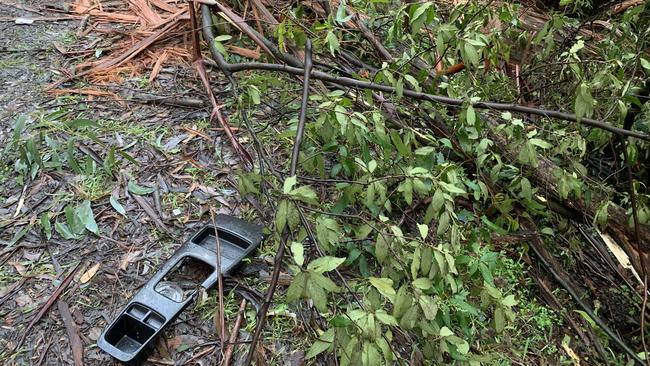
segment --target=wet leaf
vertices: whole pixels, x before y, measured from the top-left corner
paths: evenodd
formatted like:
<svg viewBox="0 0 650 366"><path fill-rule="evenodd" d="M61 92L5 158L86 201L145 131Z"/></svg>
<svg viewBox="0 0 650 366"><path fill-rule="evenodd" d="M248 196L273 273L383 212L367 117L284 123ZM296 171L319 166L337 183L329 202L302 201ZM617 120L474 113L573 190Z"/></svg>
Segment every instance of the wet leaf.
<svg viewBox="0 0 650 366"><path fill-rule="evenodd" d="M97 224L94 218L94 215L89 201L85 199L75 210L75 216L77 216L86 229L94 234L99 235L99 229Z"/></svg>
<svg viewBox="0 0 650 366"><path fill-rule="evenodd" d="M453 336L454 334L448 327L444 326L440 329L439 335L442 337L446 337Z"/></svg>
<svg viewBox="0 0 650 366"><path fill-rule="evenodd" d="M112 194L109 200L112 207L119 213L124 216L126 216L126 212L124 208L119 202Z"/></svg>
<svg viewBox="0 0 650 366"><path fill-rule="evenodd" d="M154 192L154 188L141 186L137 184L132 181L128 181L128 188L129 192L130 192L137 195L146 195L151 193Z"/></svg>

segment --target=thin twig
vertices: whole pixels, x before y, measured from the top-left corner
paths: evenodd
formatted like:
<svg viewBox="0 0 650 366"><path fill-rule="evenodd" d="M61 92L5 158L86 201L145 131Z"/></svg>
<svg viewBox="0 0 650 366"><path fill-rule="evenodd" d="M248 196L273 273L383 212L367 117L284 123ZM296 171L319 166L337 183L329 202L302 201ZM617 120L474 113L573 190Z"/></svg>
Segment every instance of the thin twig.
<svg viewBox="0 0 650 366"><path fill-rule="evenodd" d="M230 366L230 361L232 357L234 346L237 342L238 335L244 315L246 304L246 299L242 299L238 313L229 338L228 345L225 351L222 366Z"/></svg>
<svg viewBox="0 0 650 366"><path fill-rule="evenodd" d="M274 268L271 279L271 282L266 294L265 300L257 316L257 322L256 327L249 350L244 365L250 365L252 361L256 346L258 342L265 324L266 315L276 289L282 262L286 248L286 244L288 237L288 231L285 225L274 261ZM306 110L308 105L309 83L311 73L312 57L311 53L312 49L310 40L307 40L305 51L305 68L303 71L303 94L297 132L295 138L291 161L290 176L296 176L297 162L299 154L299 148L304 130L304 126L306 118Z"/></svg>
<svg viewBox="0 0 650 366"><path fill-rule="evenodd" d="M216 254L216 267L218 283L218 291L217 289L218 297L219 309L218 309L220 340L220 352L223 357L223 353L225 338L225 321L224 312L225 310L223 298L223 276L221 270L221 246L215 217L213 208L211 206L210 210L210 214L214 231L215 236Z"/></svg>
<svg viewBox="0 0 650 366"><path fill-rule="evenodd" d="M60 284L58 287L41 309L28 325L20 339L14 348L12 352L16 352L22 345L26 339L29 334L31 330L35 325L43 316L59 297L67 287L74 277L77 272L81 266L81 262L79 262Z"/></svg>
<svg viewBox="0 0 650 366"><path fill-rule="evenodd" d="M591 318L610 338L616 345L639 365L645 364L630 347L622 341L614 331L586 304L572 286L566 280L569 276L565 273L561 273L562 269L557 266L553 266L548 259L541 251L544 250L543 243L539 235L535 235L530 242L530 246L542 263L555 279L574 299L574 300ZM536 230L536 226L532 221L528 220L529 229Z"/></svg>

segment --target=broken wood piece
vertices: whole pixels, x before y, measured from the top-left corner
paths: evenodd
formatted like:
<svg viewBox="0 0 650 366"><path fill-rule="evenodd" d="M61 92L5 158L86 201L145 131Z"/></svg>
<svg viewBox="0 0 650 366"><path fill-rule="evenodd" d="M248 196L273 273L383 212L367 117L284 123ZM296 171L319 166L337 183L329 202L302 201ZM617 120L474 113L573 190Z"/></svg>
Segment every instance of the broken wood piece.
<svg viewBox="0 0 650 366"><path fill-rule="evenodd" d="M232 45L227 45L227 48L229 52L239 55L243 57L251 58L257 60L259 59L261 55L259 50L252 50L245 48Z"/></svg>
<svg viewBox="0 0 650 366"><path fill-rule="evenodd" d="M174 20L169 23L163 28L157 31L151 35L133 45L131 48L119 56L96 65L96 69L101 70L107 70L113 67L118 66L131 59L144 50L167 33L167 32L178 25L179 19L177 16Z"/></svg>
<svg viewBox="0 0 650 366"><path fill-rule="evenodd" d="M162 64L169 58L169 54L166 49L163 52L158 58L155 63L150 75L149 80L150 83L154 81L162 68Z"/></svg>

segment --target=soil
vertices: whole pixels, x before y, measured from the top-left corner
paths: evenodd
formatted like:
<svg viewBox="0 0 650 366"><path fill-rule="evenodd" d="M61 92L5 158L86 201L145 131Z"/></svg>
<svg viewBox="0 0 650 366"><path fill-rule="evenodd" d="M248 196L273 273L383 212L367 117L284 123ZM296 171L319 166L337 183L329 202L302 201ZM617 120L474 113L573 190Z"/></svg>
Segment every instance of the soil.
<svg viewBox="0 0 650 366"><path fill-rule="evenodd" d="M11 18L22 17L57 17L63 14L52 10L67 8L64 2L0 0L0 155L0 270L0 363L8 365L75 365L72 339L76 333L80 337L84 365L111 365L117 363L95 345L105 327L166 258L200 227L210 221L210 210L250 218L252 209L235 194L232 166L239 164L230 151L220 131L205 123L209 112L204 108L183 108L72 96L59 97L47 92L48 85L66 76L78 60L68 55L62 55L53 45L54 41L63 46L87 46L92 40L75 38L81 20L48 20L19 25ZM113 174L80 175L68 170L38 173L31 179L21 180L13 169L17 154L3 150L14 137L13 127L21 115L29 116L25 125L33 127L56 110L70 116L98 121L95 137L104 144L80 136L75 154L87 166L109 158L109 146L118 146L138 163L134 164L118 157L121 165ZM217 353L211 350L217 344L213 319L215 301L213 293L201 296L200 304L185 311L158 342L148 364L185 364L196 354L204 353L195 361L205 364L215 362ZM90 199L100 235L86 233L79 239L65 240L55 233L49 241L38 222L44 212L60 212L49 221L63 222L63 206L78 204L83 199ZM157 82L146 89L155 93L200 99L203 95L190 65L174 65L164 68ZM226 320L232 325L242 294L255 301L261 294L247 287L239 280L228 280L238 286L237 292L228 292ZM23 346L14 352L19 340L65 278L80 263L80 268L70 285L28 332ZM127 179L156 191L142 196L164 227L144 211L127 188ZM116 87L116 94L128 98L140 92L143 78L134 77ZM243 270L248 276L271 271L260 254ZM72 320L67 331L60 308L68 306ZM64 142L71 137L58 130L48 130L51 136ZM110 196L117 197L126 212L119 214L109 200ZM76 80L62 87L93 86ZM254 320L253 304L247 310L245 319ZM233 365L246 353L237 351ZM38 9L41 14L30 12L25 8ZM13 241L22 232L25 236Z"/></svg>

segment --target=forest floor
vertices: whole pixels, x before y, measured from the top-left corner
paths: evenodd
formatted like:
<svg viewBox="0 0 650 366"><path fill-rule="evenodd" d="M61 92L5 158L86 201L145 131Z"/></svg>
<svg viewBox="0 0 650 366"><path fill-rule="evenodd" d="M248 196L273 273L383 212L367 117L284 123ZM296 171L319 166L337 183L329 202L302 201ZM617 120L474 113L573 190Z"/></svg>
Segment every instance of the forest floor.
<svg viewBox="0 0 650 366"><path fill-rule="evenodd" d="M66 47L76 43L81 19L50 20L62 14L54 11L68 6L64 2L28 1L1 1L0 6L0 144L3 150L0 165L0 363L7 365L54 365L75 364L73 352L82 349L86 365L109 365L115 362L95 344L105 327L166 258L196 231L210 220L210 210L249 219L253 217L249 204L241 202L233 183L231 165L236 164L222 140L222 131L208 124L208 109L158 105L147 102L94 99L86 95L54 95L46 89L76 62L74 55L63 55L54 45ZM216 307L215 296L202 296L197 305L182 314L159 341L149 362L162 365L185 364L197 353L196 361L206 365L214 358L215 336L213 319ZM7 151L16 122L26 116L24 135L41 134L63 147L72 139L71 151L84 171L81 175L66 166L51 174L37 174L33 180L21 181L14 171L16 151ZM185 99L201 95L189 64L163 68L154 84L149 84L146 75L128 79L114 89L125 99L166 96ZM35 227L44 212L59 210L86 200L91 202L99 234L67 239L48 239ZM276 308L278 314L264 344L276 348L266 356L289 362L304 353L293 331L295 314ZM246 291L245 281L263 291L269 271L270 248L262 248L238 274L237 291ZM109 153L97 141L115 141L135 162L104 170ZM48 302L62 281L78 265L73 286L68 287L31 330L28 325ZM225 299L226 324L232 324L239 308L234 291ZM129 191L127 180L150 192L141 197L151 210L149 216ZM69 121L94 120L92 137L85 127L70 129ZM255 325L255 312L252 306L247 309L243 335ZM16 24L14 18L44 17L31 24ZM118 215L109 197L115 197L125 214ZM53 230L62 217L49 217ZM248 298L261 296L250 288ZM78 82L79 87L92 87L89 83ZM234 362L246 353L236 352ZM24 335L25 342L14 351Z"/></svg>
<svg viewBox="0 0 650 366"><path fill-rule="evenodd" d="M204 85L189 57L192 46L187 13L164 50L141 48L148 65L111 74L86 73L89 61L103 62L134 43L153 32L135 27L136 22L103 28L71 10L74 5L64 0L0 0L0 365L109 365L118 364L96 345L103 330L168 257L216 214L228 214L265 226L272 235L279 225L280 199L288 205L291 186L275 196L264 187L281 186L300 107L298 78L263 72L239 74L243 100L233 101L231 85L213 64L207 74L224 116L230 119L237 139L252 153L256 133L270 156L265 164L273 174L244 174L243 164L222 127L213 120ZM485 235L490 244L479 243L456 258L447 251L441 262L450 261L450 272L458 258L485 266L471 271L481 284L499 294L502 325L497 327L496 314L473 307L458 294L449 297L466 328L473 321L488 329L470 345L483 364L581 364L580 356L606 352L597 339L606 339L588 317L536 262L525 242L531 232L521 228L511 236ZM350 168L337 162L340 154L351 165L360 165L333 136L332 144L310 145L312 155L301 163L321 177L297 177L318 187L322 208L351 221L339 224L318 208L296 205L312 216L318 242L307 225L293 233L292 262L282 270L261 341L254 350L256 359L270 365L302 365L309 362L326 363L341 355L333 346L334 354L310 361L309 346L320 346L322 353L333 341L317 343L330 324L344 319L337 332L349 326L342 314L355 310L348 294L333 295L334 311L320 312L313 296L298 294L299 304L287 304L286 290L298 274L312 273L304 257L313 261L322 234L340 241L339 257L343 274L334 287L349 280L366 303L380 303L379 293L363 283L389 273L376 264L379 235L373 226L360 224L364 212L345 212L347 188L358 184L333 172ZM146 364L159 365L216 364L220 358L218 336L219 323L217 294L213 291L199 293L198 300L182 313L158 340ZM256 324L256 314L270 285L277 240L267 240L241 268L225 280L224 319L227 333L240 316L243 320L231 365L243 364ZM604 276L586 284L595 295L592 300L618 328L633 333L636 319L628 289ZM593 261L570 261L569 249L588 257L593 249L579 247L569 234L555 233L550 222L544 235L578 278L588 277L600 267ZM391 218L378 215L379 219L402 226L436 242L433 233L413 212L434 203L424 200L396 208ZM331 108L323 102L345 94L319 81L311 86L323 92L312 99L313 117L333 114L338 124L340 106L361 117L351 99ZM401 139L393 126L394 153L417 148L415 154L447 166L443 138L430 147ZM456 208L463 223L480 220L491 230L505 231L478 213L471 196ZM260 50L240 39L227 45L232 61L260 59ZM232 105L257 105L249 110L254 134L237 128L244 118ZM413 361L423 357L418 346L404 347L398 357ZM283 225L298 227L298 210L291 215L286 208ZM605 344L608 353L600 358L624 362L625 356L611 354L611 344ZM131 11L132 2L108 1L114 8ZM506 333L503 310L516 307L517 315L508 321ZM437 346L446 327L427 332ZM469 299L483 301L484 292L460 291ZM388 166L385 176L371 182L401 178ZM305 138L314 141L317 134L339 126L329 124ZM166 16L187 3L170 1ZM394 260L421 261L418 253ZM393 343L399 343L406 332L395 332ZM359 120L348 119L343 124L366 126ZM391 194L410 190L393 184ZM384 301L382 305L396 311L397 305ZM411 266L414 279L422 268ZM334 225L320 232L322 222ZM338 189L332 195L323 194L331 187ZM256 179L278 180L266 185ZM418 315L418 304L407 299ZM240 312L242 298L249 304ZM365 236L356 231L368 226Z"/></svg>

